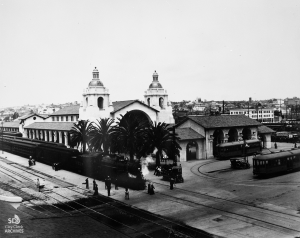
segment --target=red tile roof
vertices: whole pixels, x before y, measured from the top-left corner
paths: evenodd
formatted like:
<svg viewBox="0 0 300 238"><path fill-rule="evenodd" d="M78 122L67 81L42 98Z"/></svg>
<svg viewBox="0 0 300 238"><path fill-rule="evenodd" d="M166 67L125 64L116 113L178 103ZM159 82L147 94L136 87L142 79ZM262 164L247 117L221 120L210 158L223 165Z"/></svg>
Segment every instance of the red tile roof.
<svg viewBox="0 0 300 238"><path fill-rule="evenodd" d="M14 128L19 128L20 124L20 121L13 121L11 122L3 122L3 127ZM2 124L0 124L1 128L2 126Z"/></svg>
<svg viewBox="0 0 300 238"><path fill-rule="evenodd" d="M112 102L114 110L114 111L110 113L114 113L132 104L136 102L142 104L142 105L147 107L157 112L159 111L145 104L138 100L129 100L125 101L120 101Z"/></svg>
<svg viewBox="0 0 300 238"><path fill-rule="evenodd" d="M180 140L188 140L198 139L202 139L206 138L191 128L176 128L175 130L176 132L180 138Z"/></svg>
<svg viewBox="0 0 300 238"><path fill-rule="evenodd" d="M270 128L266 126L262 125L263 126L259 126L258 129L258 133L261 134L265 134L274 133L275 131Z"/></svg>
<svg viewBox="0 0 300 238"><path fill-rule="evenodd" d="M49 115L49 116L64 115L79 115L79 110L80 106L79 105L75 105L73 106L65 107Z"/></svg>
<svg viewBox="0 0 300 238"><path fill-rule="evenodd" d="M207 129L211 128L232 127L253 126L259 126L262 124L244 115L223 115L219 116L189 116L177 125L179 125L183 123L188 120L191 120L203 127Z"/></svg>
<svg viewBox="0 0 300 238"><path fill-rule="evenodd" d="M66 131L70 131L73 126L74 126L74 122L36 122L24 127L24 129L31 129L48 130L55 130Z"/></svg>

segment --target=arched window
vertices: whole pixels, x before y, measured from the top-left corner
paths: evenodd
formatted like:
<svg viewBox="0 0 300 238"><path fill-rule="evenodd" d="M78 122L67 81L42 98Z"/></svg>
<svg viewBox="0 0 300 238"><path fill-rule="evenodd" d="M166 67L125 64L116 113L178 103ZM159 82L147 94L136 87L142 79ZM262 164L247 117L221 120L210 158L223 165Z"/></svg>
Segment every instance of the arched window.
<svg viewBox="0 0 300 238"><path fill-rule="evenodd" d="M162 110L164 107L164 100L161 96L161 98L159 98L159 105L161 108Z"/></svg>
<svg viewBox="0 0 300 238"><path fill-rule="evenodd" d="M101 97L99 97L97 101L97 104L99 109L103 109L103 98Z"/></svg>
<svg viewBox="0 0 300 238"><path fill-rule="evenodd" d="M148 106L150 106L150 98L148 98L147 101Z"/></svg>

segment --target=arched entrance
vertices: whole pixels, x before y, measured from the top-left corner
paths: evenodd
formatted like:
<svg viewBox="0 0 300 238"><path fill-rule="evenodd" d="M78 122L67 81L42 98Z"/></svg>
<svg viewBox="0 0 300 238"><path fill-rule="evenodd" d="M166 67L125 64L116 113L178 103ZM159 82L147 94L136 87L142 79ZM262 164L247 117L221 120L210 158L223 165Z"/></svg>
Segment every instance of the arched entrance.
<svg viewBox="0 0 300 238"><path fill-rule="evenodd" d="M247 140L251 139L251 130L248 128L244 128L242 131L243 137L242 135L243 140Z"/></svg>
<svg viewBox="0 0 300 238"><path fill-rule="evenodd" d="M128 111L123 117L120 122L120 126L122 126L122 121L125 119L129 119L130 117L130 119L134 118L141 123L143 122L147 123L147 124L152 122L149 116L144 112L140 110L131 110L133 111Z"/></svg>
<svg viewBox="0 0 300 238"><path fill-rule="evenodd" d="M238 141L238 130L237 132L236 128L231 128L228 133L228 142L231 142Z"/></svg>
<svg viewBox="0 0 300 238"><path fill-rule="evenodd" d="M186 147L186 158L187 162L189 160L196 160L197 158L198 149L198 145L196 141L193 140L193 141L188 142L187 146Z"/></svg>
<svg viewBox="0 0 300 238"><path fill-rule="evenodd" d="M222 143L224 140L224 134L222 130L220 129L218 129L214 131L213 138L214 136L213 143L213 154L215 157L216 153L216 147L217 145Z"/></svg>

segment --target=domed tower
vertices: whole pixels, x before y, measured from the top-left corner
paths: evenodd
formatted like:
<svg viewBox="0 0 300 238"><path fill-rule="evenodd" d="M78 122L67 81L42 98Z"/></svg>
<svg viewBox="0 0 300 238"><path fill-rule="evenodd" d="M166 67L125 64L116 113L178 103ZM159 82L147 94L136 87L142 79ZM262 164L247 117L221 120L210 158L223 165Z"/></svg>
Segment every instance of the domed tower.
<svg viewBox="0 0 300 238"><path fill-rule="evenodd" d="M93 77L88 86L83 92L82 96L83 98L80 108L79 113L79 119L82 120L86 120L95 121L96 119L103 118L109 118L110 116L110 111L112 111L112 107L110 107L109 94L109 89L105 88L103 84L99 78L99 73L97 68L95 66L95 68L92 73Z"/></svg>
<svg viewBox="0 0 300 238"><path fill-rule="evenodd" d="M172 113L172 108L170 103L168 100L168 95L166 90L164 90L161 84L158 80L158 75L156 71L153 74L153 80L148 89L145 93L144 98L145 98L145 102L147 105L156 109L159 111L157 121L160 122L171 123L171 124L175 123Z"/></svg>

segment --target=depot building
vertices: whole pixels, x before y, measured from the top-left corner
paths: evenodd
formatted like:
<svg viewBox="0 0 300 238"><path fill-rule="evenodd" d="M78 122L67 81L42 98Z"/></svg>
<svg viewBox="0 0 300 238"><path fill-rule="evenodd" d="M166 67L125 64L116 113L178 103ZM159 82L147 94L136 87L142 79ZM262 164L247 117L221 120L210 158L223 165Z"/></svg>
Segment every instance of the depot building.
<svg viewBox="0 0 300 238"><path fill-rule="evenodd" d="M176 125L176 132L180 138L180 145L182 149L180 153L180 161L185 161L197 159L207 159L213 157L215 153L217 144L229 142L253 139L260 139L262 142L262 148L271 148L271 135L274 131L258 122L244 115L223 115L219 116L188 116L182 121Z"/></svg>
<svg viewBox="0 0 300 238"><path fill-rule="evenodd" d="M92 79L88 84L87 88L84 89L82 95L82 101L80 105L69 106L55 112L47 116L45 116L34 114L24 116L13 122L4 122L1 128L5 131L18 131L22 133L24 137L52 142L62 143L69 146L70 138L70 131L74 125L79 120L88 120L91 122L95 122L101 118L107 118L116 119L121 117L119 116L128 113L136 114L150 121L157 122L164 122L168 124L174 124L175 122L173 117L171 104L168 99L168 94L158 79L159 74L155 71L152 76L152 81L147 89L144 93L144 101L136 99L132 100L116 101L112 102L110 99L109 89L105 87L103 82L100 79L98 70L96 67L92 72Z"/></svg>

